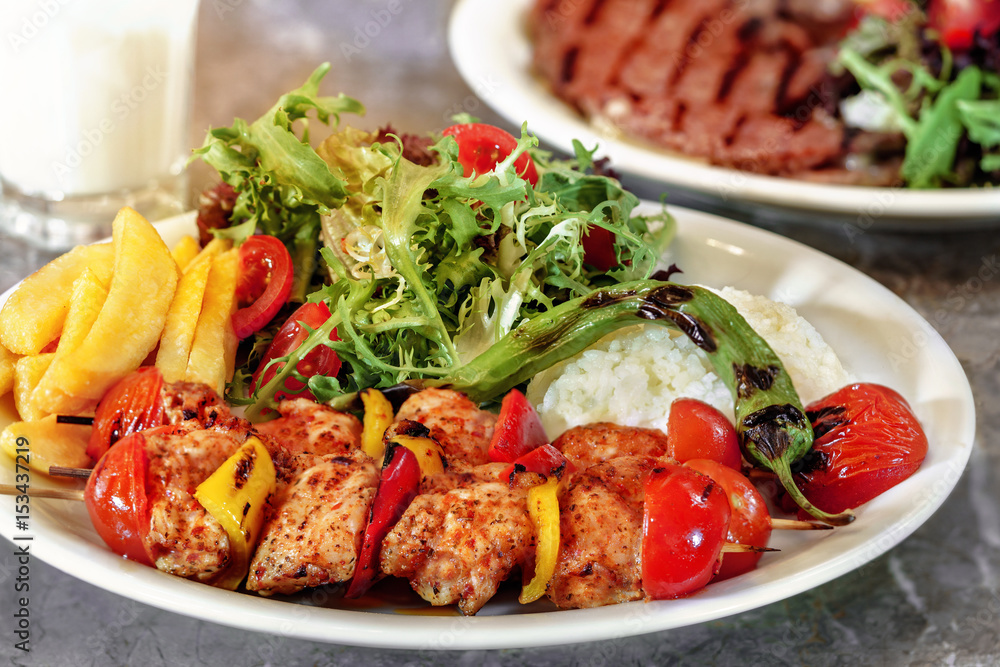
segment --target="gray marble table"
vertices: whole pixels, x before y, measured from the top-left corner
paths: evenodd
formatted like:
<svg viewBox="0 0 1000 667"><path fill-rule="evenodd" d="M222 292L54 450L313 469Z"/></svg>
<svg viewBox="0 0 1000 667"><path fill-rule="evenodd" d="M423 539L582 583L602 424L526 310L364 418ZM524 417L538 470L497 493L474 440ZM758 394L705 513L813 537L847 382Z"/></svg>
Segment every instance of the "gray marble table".
<svg viewBox="0 0 1000 667"><path fill-rule="evenodd" d="M529 650L438 652L385 650L291 640L199 621L139 604L84 583L38 561L32 562L32 651L26 655L14 648L14 548L4 540L0 547L0 659L14 665L372 665L658 665L677 664L760 665L977 665L1000 664L1000 356L1000 283L997 266L1000 238L995 231L907 234L880 230L878 223L855 235L841 223L804 215L799 220L753 208L735 216L810 244L851 264L893 290L927 318L954 349L972 383L978 415L977 437L971 464L944 506L910 538L875 561L816 589L756 610L696 626L603 642ZM440 129L455 110L466 110L489 121L498 122L459 77L445 47L449 2L392 3L400 11L360 48L355 31L391 3L387 0L352 1L203 0L200 17L192 145L200 144L205 127L229 124L234 116L257 117L281 93L301 82L319 61L330 60L335 66L325 85L361 99L370 110L362 125L372 128L387 123L413 131ZM50 257L14 239L0 236L0 291L7 288ZM192 175L191 192L197 192L211 176L197 169ZM634 183L641 194L655 197L660 189L650 183Z"/></svg>

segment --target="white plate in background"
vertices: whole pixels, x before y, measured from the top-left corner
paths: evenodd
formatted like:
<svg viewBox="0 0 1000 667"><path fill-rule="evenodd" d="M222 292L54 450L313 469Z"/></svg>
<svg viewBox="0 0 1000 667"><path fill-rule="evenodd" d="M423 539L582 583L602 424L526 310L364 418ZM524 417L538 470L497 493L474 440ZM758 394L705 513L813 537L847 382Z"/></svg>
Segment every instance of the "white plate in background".
<svg viewBox="0 0 1000 667"><path fill-rule="evenodd" d="M588 150L599 145L598 156L607 156L616 170L711 196L723 205L754 203L789 209L845 216L864 230L873 225L914 230L963 229L1000 226L1000 187L979 189L913 190L908 189L818 184L786 178L759 175L713 166L603 133L550 92L546 84L532 73L532 49L526 27L526 15L534 0L459 0L454 8L449 28L449 40L452 58L465 81L486 104L516 127L527 121L530 132L555 147L572 155L572 140L579 139ZM804 214L800 220L805 223L816 218Z"/></svg>

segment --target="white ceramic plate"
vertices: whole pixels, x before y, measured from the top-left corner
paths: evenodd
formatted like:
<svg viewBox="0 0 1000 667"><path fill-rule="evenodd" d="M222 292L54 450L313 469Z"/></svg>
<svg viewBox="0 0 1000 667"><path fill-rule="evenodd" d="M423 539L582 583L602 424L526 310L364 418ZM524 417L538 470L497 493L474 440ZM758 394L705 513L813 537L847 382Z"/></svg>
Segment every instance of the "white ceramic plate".
<svg viewBox="0 0 1000 667"><path fill-rule="evenodd" d="M513 594L500 595L473 618L399 612L403 603L384 597L380 605L366 610L346 607L335 593L322 590L302 598L298 604L220 590L173 577L119 558L106 549L91 527L82 503L32 498L28 532L15 531L14 498L0 497L0 533L10 539L32 535L31 554L78 578L131 599L185 615L251 630L319 641L396 648L509 648L584 642L639 634L708 621L755 608L803 592L859 567L896 545L925 521L944 501L961 475L970 454L974 433L974 406L967 379L950 349L923 319L894 294L857 271L821 253L768 232L698 212L675 209L680 234L666 259L682 267L682 279L718 287L732 285L790 303L814 324L859 379L884 383L900 391L910 402L927 430L931 448L923 466L914 476L857 511L857 520L847 527L812 533L785 531L772 541L782 551L765 555L756 571L709 587L688 599L622 605L586 610L554 611L543 602L520 608ZM161 225L164 237L171 242L193 227L190 215ZM12 482L12 462L0 454L0 483ZM54 484L36 472L30 481L35 488ZM12 419L8 404L0 426Z"/></svg>
<svg viewBox="0 0 1000 667"><path fill-rule="evenodd" d="M874 226L915 229L991 227L1000 224L1000 188L959 190L912 190L816 184L784 178L756 175L708 165L621 139L595 128L555 96L531 71L532 51L525 25L525 15L534 0L460 0L454 8L449 29L450 50L459 72L478 97L516 127L528 120L529 130L554 147L572 154L572 141L577 138L588 148L600 145L599 155L609 156L615 169L709 196L718 204L729 205L751 202L785 208L835 214L864 229ZM802 221L814 220L815 216L802 216Z"/></svg>

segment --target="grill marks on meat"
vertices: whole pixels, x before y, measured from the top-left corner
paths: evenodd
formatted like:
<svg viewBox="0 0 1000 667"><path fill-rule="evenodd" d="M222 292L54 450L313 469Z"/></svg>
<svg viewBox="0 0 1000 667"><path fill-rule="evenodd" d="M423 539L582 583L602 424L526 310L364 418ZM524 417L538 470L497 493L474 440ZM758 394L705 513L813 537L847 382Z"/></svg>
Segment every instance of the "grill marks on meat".
<svg viewBox="0 0 1000 667"><path fill-rule="evenodd" d="M345 581L351 579L380 475L374 461L360 450L361 423L355 417L304 398L282 401L278 406L279 418L256 426L261 434L276 441L288 456L276 462L279 484L250 568L247 588L263 595L296 593L304 588Z"/></svg>
<svg viewBox="0 0 1000 667"><path fill-rule="evenodd" d="M668 451L668 440L666 434L656 429L625 426L603 422L574 427L566 431L553 442L553 446L560 450L578 469L585 469L602 462L621 456L642 455L657 457L665 456Z"/></svg>
<svg viewBox="0 0 1000 667"><path fill-rule="evenodd" d="M278 491L274 504L275 512L266 525L251 564L246 588L264 595L295 593L305 588L346 581L352 577L372 502L378 482L378 471L372 459L359 450L347 456L329 454L318 456L301 453L297 460L304 469L300 470L295 480Z"/></svg>
<svg viewBox="0 0 1000 667"><path fill-rule="evenodd" d="M537 2L532 17L535 41L534 66L560 97L591 118L610 123L622 131L670 150L723 166L768 174L790 175L840 162L843 156L844 128L824 111L823 85L834 38L850 12L817 18L789 14L777 0L708 0L688 3L645 0L563 2Z"/></svg>
<svg viewBox="0 0 1000 667"><path fill-rule="evenodd" d="M503 464L488 464L461 473L449 472L424 483L437 491L416 496L397 524L384 540L380 554L380 567L385 574L408 578L414 591L433 605L457 604L461 612L468 615L476 613L496 592L499 586L516 568L534 560L535 531L527 509L527 490L518 488L513 489L495 480Z"/></svg>
<svg viewBox="0 0 1000 667"><path fill-rule="evenodd" d="M408 398L400 407L395 419L399 421L405 419L421 423L429 429L430 435L442 448L449 464L460 462L476 465L488 462L488 449L496 421L496 416L479 408L463 394L450 390L433 388L424 390Z"/></svg>
<svg viewBox="0 0 1000 667"><path fill-rule="evenodd" d="M584 608L641 600L644 596L641 577L642 559L643 482L650 471L657 465L658 459L650 456L622 456L596 465L574 476L567 492L560 500L560 524L561 546L556 568L547 595L559 608Z"/></svg>
<svg viewBox="0 0 1000 667"><path fill-rule="evenodd" d="M178 576L208 582L224 570L230 561L230 546L226 531L194 498L194 490L243 444L249 429L244 429L239 438L237 429L201 429L193 421L181 425L162 427L144 432L149 466L146 480L148 504L150 512L150 529L143 541L158 570Z"/></svg>

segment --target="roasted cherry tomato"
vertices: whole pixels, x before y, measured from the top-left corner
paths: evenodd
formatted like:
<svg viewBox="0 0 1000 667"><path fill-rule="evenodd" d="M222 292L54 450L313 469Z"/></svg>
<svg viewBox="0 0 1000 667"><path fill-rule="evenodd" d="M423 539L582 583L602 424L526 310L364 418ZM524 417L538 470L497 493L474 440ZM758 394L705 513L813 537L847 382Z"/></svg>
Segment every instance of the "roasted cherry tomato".
<svg viewBox="0 0 1000 667"><path fill-rule="evenodd" d="M89 476L85 490L85 503L95 530L113 552L140 563L153 566L143 544L143 538L148 533L150 525L145 485L148 462L145 446L145 437L140 431L117 442L102 456Z"/></svg>
<svg viewBox="0 0 1000 667"><path fill-rule="evenodd" d="M731 516L727 538L728 542L757 547L766 547L772 531L771 519L765 500L749 480L743 474L717 461L706 459L692 459L683 464L706 475L722 487L730 504ZM748 552L746 553L727 553L723 555L721 567L715 580L725 579L754 569L763 554Z"/></svg>
<svg viewBox="0 0 1000 667"><path fill-rule="evenodd" d="M540 446L549 442L537 413L534 408L522 393L516 389L511 389L502 400L501 407L488 450L489 460L496 462L513 462Z"/></svg>
<svg viewBox="0 0 1000 667"><path fill-rule="evenodd" d="M733 426L723 414L711 405L695 399L687 398L678 398L671 405L667 423L668 455L680 462L702 458L714 460L734 469L741 469L741 456L737 434Z"/></svg>
<svg viewBox="0 0 1000 667"><path fill-rule="evenodd" d="M928 11L928 24L939 33L942 43L952 50L961 51L969 49L973 45L975 33L990 39L1000 30L1000 0L931 0Z"/></svg>
<svg viewBox="0 0 1000 667"><path fill-rule="evenodd" d="M679 465L667 464L652 470L645 483L642 546L642 583L645 594L652 599L676 598L693 592L705 586L718 570L721 552L728 534L731 511L724 489L710 478L692 469Z"/></svg>
<svg viewBox="0 0 1000 667"><path fill-rule="evenodd" d="M451 126L441 133L445 136L453 136L459 145L459 161L463 167L465 176L480 175L493 170L495 166L513 152L517 145L517 139L509 133L497 127L481 123L471 123ZM537 169L530 155L523 153L514 163L515 171L534 186L538 180Z"/></svg>
<svg viewBox="0 0 1000 667"><path fill-rule="evenodd" d="M329 308L324 302L303 304L289 318L274 337L253 377L252 385L255 390L273 379L283 364L277 363L268 368L268 363L274 359L286 356L299 347L310 333L302 324L314 329L323 324L331 315ZM334 376L339 372L341 362L336 353L324 345L313 348L297 365L296 370L307 379L315 375ZM280 400L291 397L314 397L303 382L294 377L287 377L284 388L274 395ZM334 329L330 334L330 340L339 340Z"/></svg>
<svg viewBox="0 0 1000 667"><path fill-rule="evenodd" d="M157 368L150 366L137 369L111 387L98 404L95 415L93 427L87 449L87 453L95 462L117 441L133 433L164 424L165 419L162 395L163 377Z"/></svg>
<svg viewBox="0 0 1000 667"><path fill-rule="evenodd" d="M807 414L812 423L816 438L811 450L803 459L795 477L799 487L810 501L824 511L835 513L860 506L912 475L925 459L928 444L926 436L906 400L892 389L877 384L857 383L843 388L834 393L807 406Z"/></svg>
<svg viewBox="0 0 1000 667"><path fill-rule="evenodd" d="M291 257L285 245L275 237L263 235L249 237L239 248L240 274L236 294L240 307L231 318L236 335L242 339L261 329L270 322L288 300L293 285L293 265Z"/></svg>

